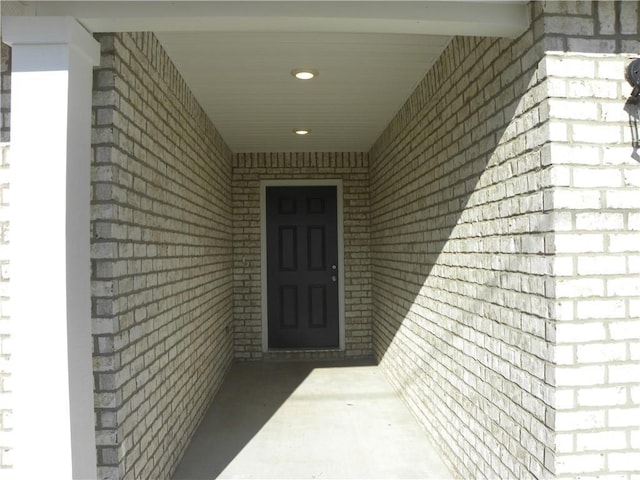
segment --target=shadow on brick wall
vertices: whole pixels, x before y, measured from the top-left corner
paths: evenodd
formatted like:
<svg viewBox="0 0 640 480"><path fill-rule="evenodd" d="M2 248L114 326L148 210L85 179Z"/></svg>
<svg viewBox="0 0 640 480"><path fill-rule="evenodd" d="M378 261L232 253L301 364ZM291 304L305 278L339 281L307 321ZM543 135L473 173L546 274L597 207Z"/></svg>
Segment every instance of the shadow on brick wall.
<svg viewBox="0 0 640 480"><path fill-rule="evenodd" d="M374 148L371 157L372 280L374 351L392 380L448 459L449 466L465 479L491 471L493 449L482 452L469 443L469 428L483 429L504 413L521 402L520 387L507 371L519 349L530 348L534 341L546 348L547 313L543 272L529 273L535 262L545 263L542 171L545 167L543 147L546 142L544 96L538 65L543 53L529 33L517 40L456 37ZM453 450L466 450L480 469L470 471ZM512 455L526 455L524 447ZM521 375L530 375L522 365ZM523 328L523 321L535 324Z"/></svg>
<svg viewBox="0 0 640 480"><path fill-rule="evenodd" d="M456 473L463 478L482 476L551 476L555 467L553 437L555 414L551 346L556 338L550 304L552 292L544 285L550 271L551 249L545 245L545 235L553 231L543 193L551 187L545 171L550 164L545 146L550 141L545 69L538 65L546 50L557 43L559 51L581 53L580 45L587 45L585 53L619 54L629 50L629 43L613 37L610 43L594 37L572 42L566 31L561 43L553 35L534 39L534 32L542 32L539 16L532 29L517 40L455 38L371 152L372 282L374 349L377 358ZM634 155L637 160L637 118L630 117L630 127L635 129ZM585 100L576 96L570 99L577 106ZM580 20L572 18L561 25L570 25ZM605 80L618 86L618 77ZM583 17L593 22L590 9ZM550 2L563 9L565 2ZM594 92L592 102L601 101Z"/></svg>

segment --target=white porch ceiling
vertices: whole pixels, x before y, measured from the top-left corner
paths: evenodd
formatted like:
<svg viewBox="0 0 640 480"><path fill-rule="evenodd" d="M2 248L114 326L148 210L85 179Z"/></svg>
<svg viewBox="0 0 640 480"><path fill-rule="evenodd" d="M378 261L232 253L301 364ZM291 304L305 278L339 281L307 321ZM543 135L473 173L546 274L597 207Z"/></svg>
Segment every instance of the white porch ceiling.
<svg viewBox="0 0 640 480"><path fill-rule="evenodd" d="M479 2L449 1L340 1L318 0L292 1L148 1L3 2L2 13L36 15L72 15L91 32L120 31L154 31L201 104L234 152L338 151L367 151L443 51L453 35L516 36L527 28L526 1ZM297 81L289 74L293 68L316 68L321 74L311 81ZM301 138L291 133L294 128L310 128L311 134Z"/></svg>
<svg viewBox="0 0 640 480"><path fill-rule="evenodd" d="M448 43L450 37L412 35L333 33L160 33L160 40L233 151L367 151L397 110ZM313 80L299 81L290 75L291 70L299 67L316 68L320 75ZM312 134L300 138L292 133L293 128L308 128Z"/></svg>

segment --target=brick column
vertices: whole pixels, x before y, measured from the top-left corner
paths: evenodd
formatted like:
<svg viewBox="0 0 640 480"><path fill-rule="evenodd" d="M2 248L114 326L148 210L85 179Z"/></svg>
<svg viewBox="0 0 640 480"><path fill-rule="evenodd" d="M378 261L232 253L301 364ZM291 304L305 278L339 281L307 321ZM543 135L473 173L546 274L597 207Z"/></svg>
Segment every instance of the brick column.
<svg viewBox="0 0 640 480"><path fill-rule="evenodd" d="M553 261L550 292L556 297L551 313L555 321L554 369L555 399L554 437L555 449L554 472L557 478L637 478L640 471L640 166L632 143L633 133L626 104L632 89L624 79L625 66L640 47L638 2L585 2L547 2L544 6L545 50L544 81L548 89L550 186L545 195L545 205L552 213L554 234L552 239Z"/></svg>
<svg viewBox="0 0 640 480"><path fill-rule="evenodd" d="M91 354L89 231L90 145L92 67L99 61L99 45L72 17L4 17L3 22L3 40L12 46L11 144L12 154L12 212L11 291L15 337L14 373L15 377L15 472L18 478L96 478L95 430Z"/></svg>

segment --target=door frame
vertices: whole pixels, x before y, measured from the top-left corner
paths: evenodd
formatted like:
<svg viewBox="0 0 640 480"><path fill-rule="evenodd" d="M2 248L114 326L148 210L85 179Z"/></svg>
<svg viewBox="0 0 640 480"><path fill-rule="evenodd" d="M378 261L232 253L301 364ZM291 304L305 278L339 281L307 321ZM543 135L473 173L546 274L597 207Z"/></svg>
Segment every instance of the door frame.
<svg viewBox="0 0 640 480"><path fill-rule="evenodd" d="M260 180L260 238L261 260L261 301L262 323L262 352L268 352L268 333L267 256L267 226L266 203L266 187L325 186L335 186L337 198L337 232L338 262L338 299L339 345L338 350L345 351L345 298L344 247L343 204L343 190L342 179L309 179L305 180L295 179L284 179L280 180ZM336 350L333 348L322 348L318 350Z"/></svg>

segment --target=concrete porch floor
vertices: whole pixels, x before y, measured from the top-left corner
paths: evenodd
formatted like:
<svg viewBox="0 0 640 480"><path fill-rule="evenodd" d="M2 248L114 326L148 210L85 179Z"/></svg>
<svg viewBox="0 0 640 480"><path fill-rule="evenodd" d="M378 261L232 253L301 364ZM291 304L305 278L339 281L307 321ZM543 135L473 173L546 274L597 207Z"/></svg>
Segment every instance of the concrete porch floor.
<svg viewBox="0 0 640 480"><path fill-rule="evenodd" d="M444 479L453 477L428 441L425 433L393 390L378 367L370 363L304 362L249 362L234 364L203 420L174 475L174 480L227 478L316 479L353 479L394 478Z"/></svg>

